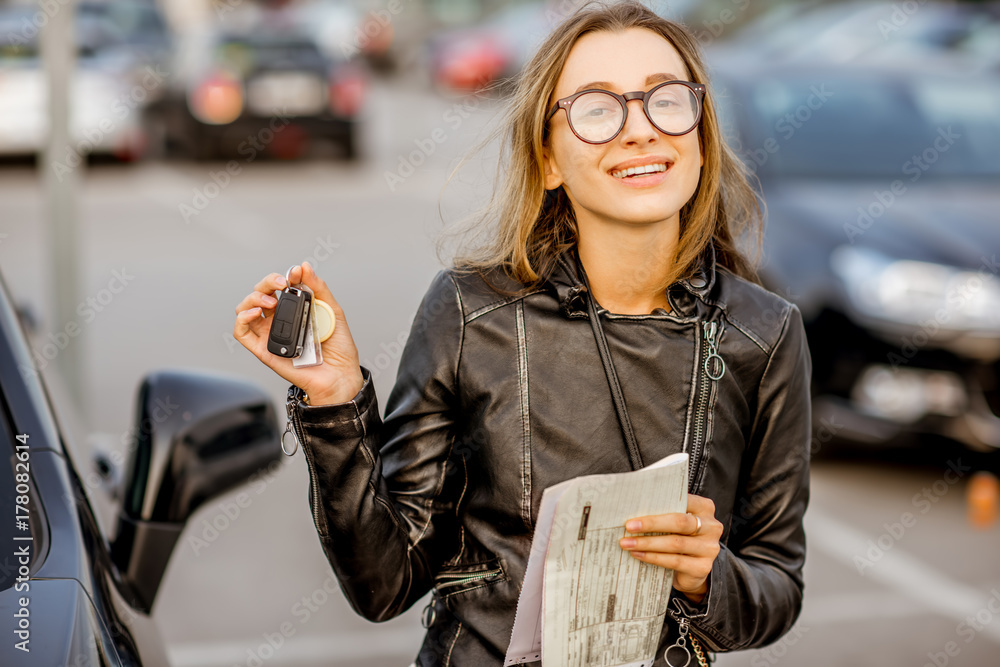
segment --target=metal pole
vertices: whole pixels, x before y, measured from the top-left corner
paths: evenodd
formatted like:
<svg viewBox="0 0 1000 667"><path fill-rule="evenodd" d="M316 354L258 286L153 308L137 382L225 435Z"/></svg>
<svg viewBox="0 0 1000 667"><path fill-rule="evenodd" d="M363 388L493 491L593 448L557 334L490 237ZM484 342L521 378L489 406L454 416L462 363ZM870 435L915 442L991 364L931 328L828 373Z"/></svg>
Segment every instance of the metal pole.
<svg viewBox="0 0 1000 667"><path fill-rule="evenodd" d="M76 188L86 157L77 154L70 132L71 98L75 61L74 0L67 0L63 3L40 3L39 18L46 19L40 32L40 50L47 78L49 131L47 144L39 160L49 227L55 309L52 332L71 333L64 329L69 325L78 327L75 308L79 301L77 287L78 283L76 223ZM57 364L77 405L82 407L81 343L76 332L68 341L65 348L60 351Z"/></svg>

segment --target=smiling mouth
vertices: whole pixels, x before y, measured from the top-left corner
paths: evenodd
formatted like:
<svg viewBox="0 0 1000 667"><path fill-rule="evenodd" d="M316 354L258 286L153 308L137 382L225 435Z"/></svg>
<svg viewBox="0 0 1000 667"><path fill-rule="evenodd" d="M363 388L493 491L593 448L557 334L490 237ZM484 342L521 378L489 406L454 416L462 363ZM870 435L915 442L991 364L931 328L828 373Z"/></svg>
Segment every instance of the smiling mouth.
<svg viewBox="0 0 1000 667"><path fill-rule="evenodd" d="M670 167L670 163L656 163L622 170L614 170L610 172L613 177L621 179L640 179L649 175L667 171Z"/></svg>

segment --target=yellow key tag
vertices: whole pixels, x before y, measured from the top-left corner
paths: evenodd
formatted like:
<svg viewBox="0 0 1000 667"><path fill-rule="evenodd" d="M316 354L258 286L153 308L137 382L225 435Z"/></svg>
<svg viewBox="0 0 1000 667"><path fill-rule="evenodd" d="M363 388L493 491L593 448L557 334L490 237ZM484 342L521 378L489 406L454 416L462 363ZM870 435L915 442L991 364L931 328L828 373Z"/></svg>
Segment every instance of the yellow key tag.
<svg viewBox="0 0 1000 667"><path fill-rule="evenodd" d="M318 299L314 299L314 305L315 327L319 342L324 342L332 335L335 329L336 319L332 307L328 304Z"/></svg>

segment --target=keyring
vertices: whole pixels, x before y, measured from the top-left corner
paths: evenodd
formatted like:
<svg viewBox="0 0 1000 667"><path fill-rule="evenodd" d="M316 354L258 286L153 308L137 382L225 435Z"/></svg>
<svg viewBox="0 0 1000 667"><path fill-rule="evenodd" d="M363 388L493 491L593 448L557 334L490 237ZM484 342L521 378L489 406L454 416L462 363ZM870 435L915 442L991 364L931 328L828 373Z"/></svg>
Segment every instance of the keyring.
<svg viewBox="0 0 1000 667"><path fill-rule="evenodd" d="M286 288L291 286L290 279L290 274L291 270L295 268L296 265L292 265L286 272L285 279Z"/></svg>

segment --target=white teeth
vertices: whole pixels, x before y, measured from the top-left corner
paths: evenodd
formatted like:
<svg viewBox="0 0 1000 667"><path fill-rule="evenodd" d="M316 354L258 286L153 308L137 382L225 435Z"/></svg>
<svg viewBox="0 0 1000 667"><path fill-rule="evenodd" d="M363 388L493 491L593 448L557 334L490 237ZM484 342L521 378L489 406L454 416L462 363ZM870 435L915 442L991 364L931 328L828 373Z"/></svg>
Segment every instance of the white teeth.
<svg viewBox="0 0 1000 667"><path fill-rule="evenodd" d="M655 164L645 165L637 167L632 167L625 170L617 170L612 172L612 176L616 178L622 178L639 174L651 173L665 171L667 170L667 165L664 163L657 163Z"/></svg>

